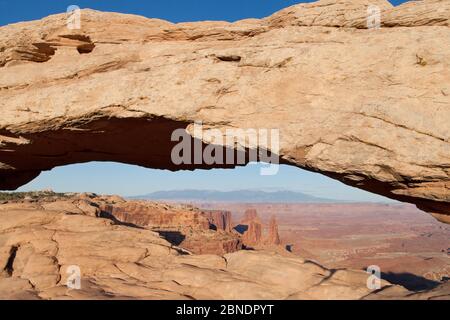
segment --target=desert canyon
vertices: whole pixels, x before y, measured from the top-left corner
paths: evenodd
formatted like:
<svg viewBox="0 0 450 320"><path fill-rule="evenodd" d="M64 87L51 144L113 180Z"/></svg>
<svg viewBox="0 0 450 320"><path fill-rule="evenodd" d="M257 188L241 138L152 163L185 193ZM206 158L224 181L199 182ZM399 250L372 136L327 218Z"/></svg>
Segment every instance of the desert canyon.
<svg viewBox="0 0 450 320"><path fill-rule="evenodd" d="M450 282L443 282L429 289L413 291L382 279L380 290L372 290L367 287L368 275L364 269L328 268L311 259L302 258L286 250L278 241L275 221L270 219L267 237L261 238L262 224L255 209L246 210L238 225L246 223L250 227L241 235L237 230L222 228L227 212L200 210L192 206L135 201L128 201L116 196L100 196L93 194L66 194L40 193L35 195L2 201L0 205L0 262L4 267L0 277L0 297L4 299L450 299ZM81 289L67 288L68 267L77 265L82 272Z"/></svg>
<svg viewBox="0 0 450 320"><path fill-rule="evenodd" d="M450 299L448 244L450 210L450 0L427 0L410 2L394 7L386 0L323 0L289 7L263 19L250 19L234 22L211 22L175 23L133 15L81 10L81 29L68 30L66 13L54 15L35 21L0 26L0 190L15 190L54 167L93 161L111 161L173 171L235 167L227 164L173 164L170 154L176 143L170 139L175 129L184 129L194 144L199 142L203 149L211 146L247 155L261 143L242 148L239 141L226 145L227 139L209 139L207 132L218 131L225 137L229 128L276 128L281 142L277 151L281 163L323 174L345 184L410 204L403 208L364 208L347 220L361 219L359 234L347 234L360 242L356 257L367 257L386 248L387 233L399 235L376 260L391 271L396 246L410 246L410 262L424 267L418 271L436 285L418 289L383 280L380 290L368 289L366 270L342 247L341 234L315 232L334 214L325 207L280 207L204 204L200 206L132 200L93 194L56 194L51 192L22 197L7 193L0 206L0 298L11 299ZM374 218L385 231L374 242L363 220L388 213L398 218L389 227ZM66 288L68 266L77 265L82 271L81 290ZM381 10L381 28L367 28L367 6L376 4ZM424 235L422 240L407 241L414 224ZM203 123L203 133L192 129L197 122ZM436 268L429 272L429 257Z"/></svg>

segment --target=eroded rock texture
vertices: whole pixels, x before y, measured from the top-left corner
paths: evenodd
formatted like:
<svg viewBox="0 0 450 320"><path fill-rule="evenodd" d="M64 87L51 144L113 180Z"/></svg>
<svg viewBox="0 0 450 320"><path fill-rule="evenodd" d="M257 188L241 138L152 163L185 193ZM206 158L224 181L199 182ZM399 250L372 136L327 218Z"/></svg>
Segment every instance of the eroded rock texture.
<svg viewBox="0 0 450 320"><path fill-rule="evenodd" d="M244 213L244 215L239 225L235 226L235 230L239 231L242 235L242 240L244 245L249 248L258 248L260 249L270 247L276 247L282 244L279 234L278 229L278 225L276 217L273 215L266 226L261 220L256 209L247 209Z"/></svg>
<svg viewBox="0 0 450 320"><path fill-rule="evenodd" d="M191 252L195 254L224 254L234 252L242 249L242 242L238 233L233 231L228 226L231 220L231 213L226 211L202 211L193 207L181 205L177 206L170 206L154 202L140 201L126 201L119 198L114 201L107 197L99 206L101 212L100 216L106 217L128 225L147 228L158 233L171 243Z"/></svg>
<svg viewBox="0 0 450 320"><path fill-rule="evenodd" d="M394 8L385 0L326 0L293 6L262 20L250 19L233 23L209 22L173 24L165 21L129 15L82 10L81 30L66 29L66 14L51 16L41 20L0 27L0 189L14 189L36 177L41 171L72 163L107 160L173 170L220 167L225 165L174 165L169 156L175 143L169 140L174 129L185 128L193 135L192 123L202 120L205 130L234 128L279 129L281 162L324 174L350 185L413 204L446 222L450 222L450 125L450 52L450 1L428 0L407 3ZM367 6L375 3L381 8L381 29L367 29Z"/></svg>
<svg viewBox="0 0 450 320"><path fill-rule="evenodd" d="M257 250L215 255L192 255L161 238L159 234L147 228L121 223L111 217L101 217L101 206L111 198L75 195L71 197L46 199L42 197L37 201L11 201L0 205L0 299L228 299L418 299L449 299L450 290L449 283L444 283L432 290L415 293L383 280L379 291L367 288L368 273L360 270L328 269L315 262L300 258L286 252L284 254ZM66 287L72 266L78 266L81 277L81 286L78 290ZM168 212L180 210L167 205Z"/></svg>
<svg viewBox="0 0 450 320"><path fill-rule="evenodd" d="M267 240L266 238L266 243L270 245L279 245L282 243L281 242L278 229L278 225L277 220L275 216L272 216L269 222Z"/></svg>
<svg viewBox="0 0 450 320"><path fill-rule="evenodd" d="M252 246L256 245L261 244L262 240L262 225L259 221L253 220L248 223L248 228L243 235L243 241L246 246Z"/></svg>
<svg viewBox="0 0 450 320"><path fill-rule="evenodd" d="M230 211L220 210L204 210L202 213L207 217L210 223L211 227L216 228L214 229L230 232L232 231L232 215Z"/></svg>

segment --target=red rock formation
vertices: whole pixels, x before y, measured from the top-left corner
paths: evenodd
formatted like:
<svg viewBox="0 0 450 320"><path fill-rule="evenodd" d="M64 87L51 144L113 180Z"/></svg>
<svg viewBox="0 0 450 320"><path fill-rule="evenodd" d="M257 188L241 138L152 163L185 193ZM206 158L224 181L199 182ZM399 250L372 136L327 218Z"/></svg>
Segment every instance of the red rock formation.
<svg viewBox="0 0 450 320"><path fill-rule="evenodd" d="M198 234L194 237L189 237L179 245L183 248L195 254L215 254L222 255L228 253L235 252L241 250L243 246L242 241L237 237L232 237L229 235L223 235L226 237L223 238L210 232L211 233Z"/></svg>
<svg viewBox="0 0 450 320"><path fill-rule="evenodd" d="M0 26L0 190L14 190L37 177L42 172L60 166L89 161L112 161L168 170L230 168L239 163L226 161L185 161L175 164L171 155L177 142L170 138L176 129L184 129L191 142L198 138L203 151L214 135L212 131L251 126L256 130L275 127L281 132L275 154L286 164L324 174L352 186L413 204L450 224L450 174L448 164L450 108L448 33L450 2L446 0L410 1L394 9L387 0L324 0L317 3L299 4L260 20L254 19L233 23L211 22L174 24L130 15L83 10L81 30L66 30L67 14L53 15L44 20ZM255 141L245 132L238 145L214 141L249 161L250 151L274 150L275 146L260 137ZM382 10L381 28L367 28L367 7L372 2ZM405 58L404 63L392 65L392 56ZM209 124L197 134L194 122ZM373 45L373 50L367 50L366 43ZM384 52L372 59L373 52Z"/></svg>
<svg viewBox="0 0 450 320"><path fill-rule="evenodd" d="M273 214L272 216L269 223L268 231L268 235L266 239L266 244L271 245L279 245L282 243L281 242L278 230L278 224L275 216Z"/></svg>
<svg viewBox="0 0 450 320"><path fill-rule="evenodd" d="M248 246L261 244L262 232L262 225L259 221L255 220L249 222L247 231L244 234L242 239L243 239L244 244Z"/></svg>
<svg viewBox="0 0 450 320"><path fill-rule="evenodd" d="M268 227L268 233L264 240L262 236L264 226L259 217L256 209L247 209L241 222L242 225L246 225L247 229L244 233L242 238L245 245L250 246L275 245L280 245L281 243L278 230L278 225L275 216L271 217Z"/></svg>
<svg viewBox="0 0 450 320"><path fill-rule="evenodd" d="M202 213L208 218L209 222L217 228L217 230L221 230L229 232L233 231L232 230L231 215L231 211L215 210L209 210L207 211L203 211Z"/></svg>
<svg viewBox="0 0 450 320"><path fill-rule="evenodd" d="M108 204L101 207L104 212L111 215L118 220L125 223L131 223L139 226L148 227L168 228L181 227L189 227L202 230L210 230L210 224L207 218L198 211L190 210L187 208L169 208L163 205L158 205L151 203L143 203L130 201L122 204L113 205Z"/></svg>

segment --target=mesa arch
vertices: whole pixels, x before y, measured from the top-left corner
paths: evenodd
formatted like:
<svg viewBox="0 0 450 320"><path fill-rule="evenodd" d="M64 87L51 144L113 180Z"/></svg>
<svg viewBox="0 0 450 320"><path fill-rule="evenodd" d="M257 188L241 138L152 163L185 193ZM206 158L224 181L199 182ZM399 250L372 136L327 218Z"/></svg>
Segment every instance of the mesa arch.
<svg viewBox="0 0 450 320"><path fill-rule="evenodd" d="M450 53L449 2L437 0L429 0L393 7L385 0L329 0L290 7L264 19L249 19L233 23L207 22L173 24L165 21L130 15L82 10L81 30L67 30L65 14L50 16L41 20L0 27L0 189L15 189L33 179L42 171L66 164L99 160L115 161L174 170L199 168L172 165L170 159L170 133L177 128L190 128L195 121L202 121L209 129L244 128L280 129L280 162L324 174L352 186L402 201L413 203L442 221L450 223ZM373 3L381 7L381 29L366 29L367 7Z"/></svg>

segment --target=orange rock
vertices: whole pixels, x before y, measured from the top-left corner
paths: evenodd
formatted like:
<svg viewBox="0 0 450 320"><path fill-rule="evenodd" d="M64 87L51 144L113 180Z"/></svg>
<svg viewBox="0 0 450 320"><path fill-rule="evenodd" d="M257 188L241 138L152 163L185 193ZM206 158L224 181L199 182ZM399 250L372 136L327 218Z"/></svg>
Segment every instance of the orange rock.
<svg viewBox="0 0 450 320"><path fill-rule="evenodd" d="M231 220L231 212L227 211L219 210L209 210L207 211L203 211L202 213L207 217L211 224L215 226L218 230L223 230L229 232L231 232L232 228Z"/></svg>
<svg viewBox="0 0 450 320"><path fill-rule="evenodd" d="M164 238L173 244L196 254L222 254L234 252L242 249L242 242L237 234L231 231L231 212L217 210L207 211L203 211L187 206L171 206L163 204L143 201L131 201L123 202L107 197L104 202L100 206L103 216L127 224L139 227L145 227L157 232Z"/></svg>
<svg viewBox="0 0 450 320"><path fill-rule="evenodd" d="M207 218L198 211L190 211L186 209L177 209L173 208L167 209L163 206L150 205L145 203L141 203L136 201L131 201L126 203L117 205L105 204L101 207L104 213L112 215L121 222L134 224L143 227L163 227L167 228L180 227L190 227L202 230L210 230L210 224Z"/></svg>
<svg viewBox="0 0 450 320"><path fill-rule="evenodd" d="M279 245L282 243L281 242L278 230L278 224L275 216L273 214L270 220L268 229L269 229L267 238L266 239L266 243L270 245Z"/></svg>
<svg viewBox="0 0 450 320"><path fill-rule="evenodd" d="M243 237L243 241L245 245L249 246L254 245L258 245L261 243L262 233L262 224L258 221L255 220L250 222L248 225L248 230L244 233Z"/></svg>
<svg viewBox="0 0 450 320"><path fill-rule="evenodd" d="M170 138L175 129L185 130L191 142L199 138L207 146L217 129L228 138L235 138L226 132L229 128L258 130L277 129L282 133L276 146L260 137L253 143L248 135L241 136L247 160L251 150L269 149L287 164L320 173L349 185L395 199L410 202L444 222L450 223L450 175L448 171L448 124L450 120L450 95L448 65L450 54L448 39L450 0L413 1L394 7L386 0L322 0L292 6L263 19L249 19L233 22L203 22L172 24L166 21L122 14L83 10L81 29L68 32L66 14L50 16L39 21L17 23L0 27L0 190L13 190L31 181L42 172L59 166L90 161L112 161L174 171L200 169L229 168L231 164L188 161L174 164L171 154L177 143ZM379 28L368 30L367 9L370 4L378 6L382 17ZM194 124L199 122L209 124L197 133ZM392 57L402 57L403 61L392 66ZM238 154L237 143L230 151Z"/></svg>
<svg viewBox="0 0 450 320"><path fill-rule="evenodd" d="M293 255L257 250L236 252L227 254L197 256L183 252L150 230L126 225L117 225L113 220L91 215L99 205L107 203L109 198L93 197L85 205L92 205L93 210L82 210L76 205L81 198L38 201L33 203L18 201L0 205L0 265L5 266L0 275L0 299L131 299L208 299L274 300L287 299L448 299L450 295L450 283L444 283L433 289L416 293L382 280L382 290L373 291L366 286L367 273L363 270L330 269ZM221 249L229 250L233 243L226 241L227 231L197 230L193 233L205 236L215 234L214 239L223 239ZM77 266L80 271L81 289L68 289L66 285L71 274L67 272L70 266ZM201 253L214 248L214 240L195 238ZM149 207L166 208L168 212L182 210L177 207L150 203ZM201 241L208 243L206 247L201 245ZM63 206L61 210L56 209L58 205Z"/></svg>

